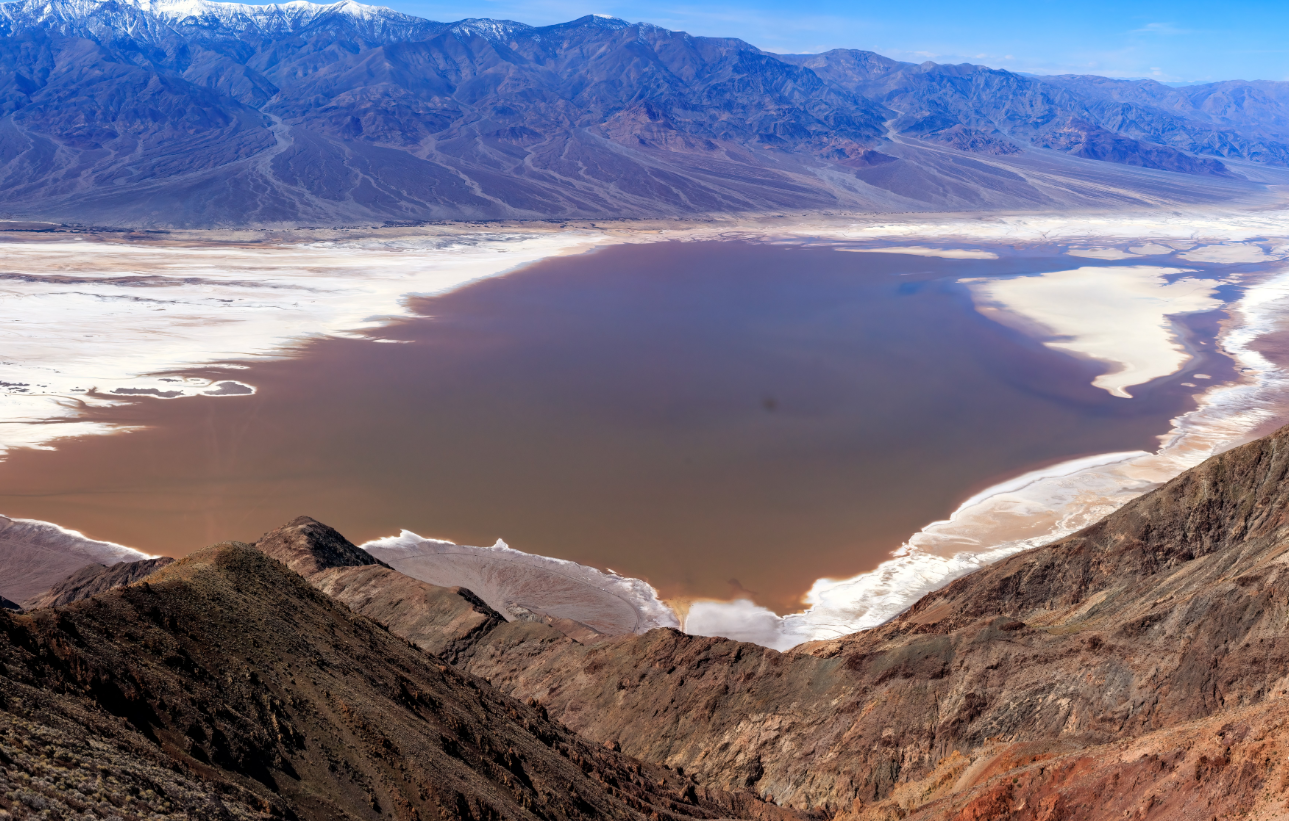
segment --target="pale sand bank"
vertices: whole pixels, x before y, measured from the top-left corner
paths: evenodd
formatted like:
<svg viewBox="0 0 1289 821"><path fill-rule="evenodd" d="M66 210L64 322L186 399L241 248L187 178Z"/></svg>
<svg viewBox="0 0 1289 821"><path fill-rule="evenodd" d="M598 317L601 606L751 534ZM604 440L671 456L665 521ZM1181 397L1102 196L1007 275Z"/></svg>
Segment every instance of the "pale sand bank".
<svg viewBox="0 0 1289 821"><path fill-rule="evenodd" d="M1222 302L1214 297L1217 282L1187 277L1166 281L1166 275L1188 273L1183 269L1135 266L1131 267L1085 267L1040 275L1000 279L966 280L981 313L1001 323L1027 330L1038 324L1047 334L1044 345L1114 365L1112 371L1098 376L1092 384L1122 398L1132 398L1127 389L1176 372L1191 358L1170 326L1169 317L1221 308Z"/></svg>
<svg viewBox="0 0 1289 821"><path fill-rule="evenodd" d="M503 541L491 547L462 546L449 541L424 538L405 530L400 535L364 543L361 547L405 574L438 586L468 588L501 614L512 620L568 619L606 635L641 633L657 627L680 627L680 622L673 610L659 599L655 590L644 581L594 569L570 561L533 555L509 548Z"/></svg>
<svg viewBox="0 0 1289 821"><path fill-rule="evenodd" d="M1071 248L1067 250L1067 255L1083 258L1106 260L1119 260L1135 258L1136 255L1122 249L1116 248Z"/></svg>
<svg viewBox="0 0 1289 821"><path fill-rule="evenodd" d="M859 253L889 253L955 259L999 259L998 254L990 251L977 249L945 248L921 246L880 246L867 248L845 247L838 248L839 251Z"/></svg>
<svg viewBox="0 0 1289 821"><path fill-rule="evenodd" d="M155 557L121 545L90 539L83 534L51 523L0 516L0 589L0 595L18 603L44 592L76 571L91 564L111 565L124 561L137 561Z"/></svg>
<svg viewBox="0 0 1289 821"><path fill-rule="evenodd" d="M142 396L163 399L202 396L234 397L254 393L254 387L229 378L211 380L176 377L175 372L240 360L288 355L296 344L315 335L353 335L407 315L407 297L441 293L540 259L605 243L607 235L561 234L518 234L253 246L125 244L91 241L3 242L5 273L0 275L0 453L19 447L44 448L62 438L120 432L79 418L82 407L109 405Z"/></svg>

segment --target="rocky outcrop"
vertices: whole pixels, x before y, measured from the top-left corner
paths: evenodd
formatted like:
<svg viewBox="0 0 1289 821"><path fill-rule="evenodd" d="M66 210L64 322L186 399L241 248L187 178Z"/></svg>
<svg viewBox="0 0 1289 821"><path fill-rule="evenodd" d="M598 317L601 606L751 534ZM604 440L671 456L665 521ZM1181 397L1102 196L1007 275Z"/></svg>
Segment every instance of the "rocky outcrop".
<svg viewBox="0 0 1289 821"><path fill-rule="evenodd" d="M289 523L262 536L255 544L256 548L307 578L327 569L346 567L377 566L388 568L388 566L352 543L337 531L307 516L300 516Z"/></svg>
<svg viewBox="0 0 1289 821"><path fill-rule="evenodd" d="M132 562L122 562L108 566L92 564L82 568L44 593L22 602L22 609L29 610L68 604L90 597L114 588L134 583L175 561L168 556Z"/></svg>
<svg viewBox="0 0 1289 821"><path fill-rule="evenodd" d="M545 624L581 642L594 642L606 634L577 620L527 608L514 599L516 593L539 599L547 610L599 616L596 622L618 634L630 631L617 624L637 625L639 616L628 603L569 574L557 575L553 580L545 565L557 561L520 553L455 546L452 555L415 548L378 550L408 572L440 581L470 580L506 609L500 613L468 587L436 585L394 569L362 548L355 546L335 530L305 515L263 536L254 546L300 573L315 587L354 610L379 622L427 652L454 663L463 652L500 624L513 620ZM578 568L592 574L604 575L588 568Z"/></svg>
<svg viewBox="0 0 1289 821"><path fill-rule="evenodd" d="M1216 159L1195 157L1171 147L1148 144L1110 131L1073 116L1067 122L1035 139L1036 145L1061 151L1082 158L1182 173L1227 176L1232 174L1223 163Z"/></svg>
<svg viewBox="0 0 1289 821"><path fill-rule="evenodd" d="M349 818L536 819L752 818L787 821L793 814L748 795L708 790L675 771L640 762L576 736L536 706L505 697L478 679L444 664L314 590L300 576L248 545L231 543L204 549L155 573L144 582L22 617L0 613L0 723L16 731L0 735L5 811L20 818L51 806L50 791L78 812L120 801L116 814L137 816ZM85 761L113 781L81 785ZM215 796L224 797L229 810L196 811ZM17 775L20 769L42 772L42 780L27 784ZM31 751L25 737L41 738L47 745Z"/></svg>
<svg viewBox="0 0 1289 821"><path fill-rule="evenodd" d="M423 650L449 661L455 661L459 652L506 619L468 590L434 586L401 574L356 546L335 530L307 516L302 516L266 534L255 544L255 548L299 573L313 586L354 611L377 621Z"/></svg>
<svg viewBox="0 0 1289 821"><path fill-rule="evenodd" d="M749 787L784 804L840 811L890 800L903 785L928 784L945 760L982 761L985 751L1035 743L1048 754L1088 755L1088 750L1175 731L1189 722L1217 721L1237 709L1267 710L1289 692L1289 599L1284 572L1289 559L1289 428L1211 459L1083 532L986 568L926 597L901 617L877 629L783 654L750 645L662 630L587 647L535 625L501 625L463 657L462 666L516 697L538 699L559 719L592 740L618 743L629 754L683 768L711 786ZM1279 726L1275 711L1259 714L1264 726Z"/></svg>

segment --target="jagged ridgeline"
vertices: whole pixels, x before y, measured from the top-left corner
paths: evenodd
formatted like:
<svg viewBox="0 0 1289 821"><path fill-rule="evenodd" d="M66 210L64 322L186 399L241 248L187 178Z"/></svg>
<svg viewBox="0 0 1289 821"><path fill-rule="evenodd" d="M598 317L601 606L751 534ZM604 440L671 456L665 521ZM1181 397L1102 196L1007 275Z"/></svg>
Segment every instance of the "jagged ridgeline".
<svg viewBox="0 0 1289 821"><path fill-rule="evenodd" d="M0 210L4 216L122 225L344 224L442 219L681 216L702 213L834 208L897 211L1216 201L1257 193L1268 172L1289 161L1289 83L1229 82L1174 89L1157 83L1074 76L1038 78L979 66L900 63L865 51L838 50L816 55L773 55L737 39L701 37L596 15L541 29L510 21L435 22L356 3L249 6L190 0L28 0L0 4Z"/></svg>
<svg viewBox="0 0 1289 821"><path fill-rule="evenodd" d="M18 818L94 813L96 817L558 819L1030 819L1278 817L1289 799L1289 764L1283 744L1289 725L1289 602L1283 576L1289 541L1288 429L1213 458L1086 530L961 578L881 628L784 652L662 628L642 635L608 636L530 620L509 621L467 590L439 588L401 575L315 520L302 516L251 545L220 544L136 578L137 562L111 573L129 585L108 590L110 568L81 571L59 589L68 603L0 617L0 810Z"/></svg>

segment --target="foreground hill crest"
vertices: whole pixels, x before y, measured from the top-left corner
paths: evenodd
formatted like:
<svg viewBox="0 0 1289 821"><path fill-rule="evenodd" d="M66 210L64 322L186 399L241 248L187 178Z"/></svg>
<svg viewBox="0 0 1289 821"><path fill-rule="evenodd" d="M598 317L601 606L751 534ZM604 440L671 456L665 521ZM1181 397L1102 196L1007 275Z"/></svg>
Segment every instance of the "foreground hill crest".
<svg viewBox="0 0 1289 821"><path fill-rule="evenodd" d="M460 821L611 818L626 821L737 818L787 821L798 816L750 796L696 788L689 779L579 739L536 707L502 696L480 680L444 664L311 588L299 575L249 545L233 542L205 548L135 583L67 606L0 619L0 806L24 818L33 807L146 817L434 818Z"/></svg>

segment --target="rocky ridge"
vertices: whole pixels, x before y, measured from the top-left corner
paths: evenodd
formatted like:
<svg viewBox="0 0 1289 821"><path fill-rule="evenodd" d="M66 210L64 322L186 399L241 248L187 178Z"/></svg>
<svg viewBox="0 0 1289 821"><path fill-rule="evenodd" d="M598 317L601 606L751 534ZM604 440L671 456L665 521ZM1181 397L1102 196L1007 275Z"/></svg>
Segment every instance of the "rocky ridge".
<svg viewBox="0 0 1289 821"><path fill-rule="evenodd" d="M205 549L132 584L76 603L19 616L0 614L0 809L21 819L54 807L138 817L440 818L444 819L725 818L790 819L793 814L750 796L696 787L687 777L584 741L548 717L542 707L511 700L474 677L446 665L314 590L297 574L248 545L229 543Z"/></svg>

